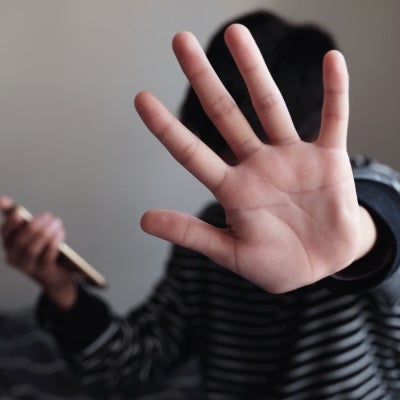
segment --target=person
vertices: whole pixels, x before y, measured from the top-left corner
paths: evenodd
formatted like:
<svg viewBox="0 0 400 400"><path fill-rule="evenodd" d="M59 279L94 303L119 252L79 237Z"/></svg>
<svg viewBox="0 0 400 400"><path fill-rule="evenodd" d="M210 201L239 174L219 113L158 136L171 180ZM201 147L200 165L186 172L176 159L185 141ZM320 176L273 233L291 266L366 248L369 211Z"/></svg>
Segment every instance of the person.
<svg viewBox="0 0 400 400"><path fill-rule="evenodd" d="M143 91L135 97L135 106L142 120L173 156L213 193L217 201L207 206L198 218L173 211L152 210L144 214L140 224L146 232L174 243L165 273L147 300L123 317L114 314L109 306L56 264L57 246L65 237L62 221L45 212L25 224L16 213L4 219L2 234L7 261L37 281L44 289L37 308L41 325L55 337L65 357L88 386L131 389L154 383L192 357L198 361L201 380L185 398L218 399L394 399L400 396L399 332L400 312L398 305L400 217L399 181L395 170L361 156L350 161L346 148L348 113L348 76L344 60L329 34L315 26L293 24L265 11L256 11L229 22L215 34L205 54L192 34L179 32L173 40L174 52L191 85L182 106L180 122L151 94ZM0 208L8 208L13 200L3 195Z"/></svg>

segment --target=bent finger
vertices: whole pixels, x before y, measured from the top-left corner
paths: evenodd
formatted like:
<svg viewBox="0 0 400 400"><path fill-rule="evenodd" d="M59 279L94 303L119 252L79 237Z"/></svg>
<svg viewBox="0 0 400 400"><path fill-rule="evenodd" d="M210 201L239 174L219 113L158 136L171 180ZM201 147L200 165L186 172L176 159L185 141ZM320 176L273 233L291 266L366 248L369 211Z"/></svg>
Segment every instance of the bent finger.
<svg viewBox="0 0 400 400"><path fill-rule="evenodd" d="M60 251L59 248L60 244L65 240L65 231L62 229L56 229L52 235L49 239L48 244L42 255L42 262L45 267L54 264L57 260Z"/></svg>
<svg viewBox="0 0 400 400"><path fill-rule="evenodd" d="M31 242L28 244L27 251L31 257L36 259L38 263L42 263L44 253L46 252L49 247L52 247L54 241L54 237L57 237L63 233L62 225L62 221L57 218L52 219L48 219L41 222L43 223L38 227L38 234L32 238Z"/></svg>
<svg viewBox="0 0 400 400"><path fill-rule="evenodd" d="M19 214L13 213L5 219L1 227L1 233L3 241L4 247L8 249L14 246L16 238L18 234L24 227L27 223Z"/></svg>

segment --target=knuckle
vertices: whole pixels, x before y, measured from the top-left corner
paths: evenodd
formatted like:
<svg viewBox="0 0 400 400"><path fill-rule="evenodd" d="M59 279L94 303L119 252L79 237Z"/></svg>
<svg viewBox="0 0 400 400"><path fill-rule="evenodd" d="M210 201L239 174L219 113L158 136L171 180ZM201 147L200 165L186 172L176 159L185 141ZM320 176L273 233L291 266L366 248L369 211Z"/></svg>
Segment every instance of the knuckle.
<svg viewBox="0 0 400 400"><path fill-rule="evenodd" d="M237 109L237 106L234 100L228 95L224 95L224 96L219 97L216 101L212 103L207 107L208 109L208 114L210 118L214 120L226 115L230 114L233 111Z"/></svg>
<svg viewBox="0 0 400 400"><path fill-rule="evenodd" d="M196 153L198 149L200 144L200 140L196 138L194 138L196 139L187 144L186 145L181 151L178 158L178 162L184 166L186 166Z"/></svg>
<svg viewBox="0 0 400 400"><path fill-rule="evenodd" d="M64 228L63 220L59 217L56 217L55 220L55 222L58 226L60 230L63 230Z"/></svg>
<svg viewBox="0 0 400 400"><path fill-rule="evenodd" d="M276 93L271 93L258 97L258 98L254 100L254 106L255 108L260 110L261 111L267 111L281 104L283 100L281 96Z"/></svg>
<svg viewBox="0 0 400 400"><path fill-rule="evenodd" d="M169 132L173 130L177 123L177 122L176 118L172 117L162 123L153 126L154 130L153 132L156 137L162 142L164 142L164 140L168 135Z"/></svg>
<svg viewBox="0 0 400 400"><path fill-rule="evenodd" d="M339 112L327 111L325 111L323 116L325 119L334 122L338 122L345 121L346 119L346 117L340 113Z"/></svg>

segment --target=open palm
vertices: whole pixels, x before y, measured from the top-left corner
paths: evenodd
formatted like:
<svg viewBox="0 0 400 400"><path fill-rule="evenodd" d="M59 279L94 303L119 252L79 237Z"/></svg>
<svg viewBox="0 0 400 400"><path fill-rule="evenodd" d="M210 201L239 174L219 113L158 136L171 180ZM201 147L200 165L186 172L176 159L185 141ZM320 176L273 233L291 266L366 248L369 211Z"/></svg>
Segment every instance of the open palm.
<svg viewBox="0 0 400 400"><path fill-rule="evenodd" d="M273 81L258 49L248 30L237 23L226 30L226 42L245 81L258 116L268 136L268 144L263 143L256 135L214 72L196 39L190 33L182 32L175 36L173 44L176 56L209 117L229 145L238 161L234 167L226 163L180 123L153 95L147 92L139 93L135 100L135 106L144 122L176 159L209 189L224 208L228 227L224 229L214 227L192 216L172 211L150 210L142 217L142 227L148 233L200 252L213 260L272 292L288 291L316 281L347 267L362 251L359 238L362 227L362 213L358 205L352 173L346 149L346 140L348 116L348 79L344 58L336 51L329 52L324 58L324 99L321 129L318 139L313 143L306 143L299 138L278 88Z"/></svg>

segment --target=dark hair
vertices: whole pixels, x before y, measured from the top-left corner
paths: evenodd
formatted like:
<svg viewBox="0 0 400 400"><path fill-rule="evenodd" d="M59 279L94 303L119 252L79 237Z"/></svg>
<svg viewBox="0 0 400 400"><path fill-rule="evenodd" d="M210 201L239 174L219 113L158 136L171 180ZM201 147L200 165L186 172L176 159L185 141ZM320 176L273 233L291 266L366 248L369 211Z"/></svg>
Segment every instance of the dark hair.
<svg viewBox="0 0 400 400"><path fill-rule="evenodd" d="M322 59L327 51L336 48L333 38L321 29L312 25L294 25L266 11L257 11L231 21L219 29L211 40L206 53L213 67L228 90L257 134L263 141L267 140L265 133L252 106L250 98L243 80L224 42L224 32L227 26L233 23L239 23L245 25L251 32L265 60L270 71L284 98L299 135L303 140L310 141L314 140L319 130L323 95L322 76ZM181 107L180 118L183 123L203 140L210 147L219 154L228 146L204 112L192 88L189 88Z"/></svg>

